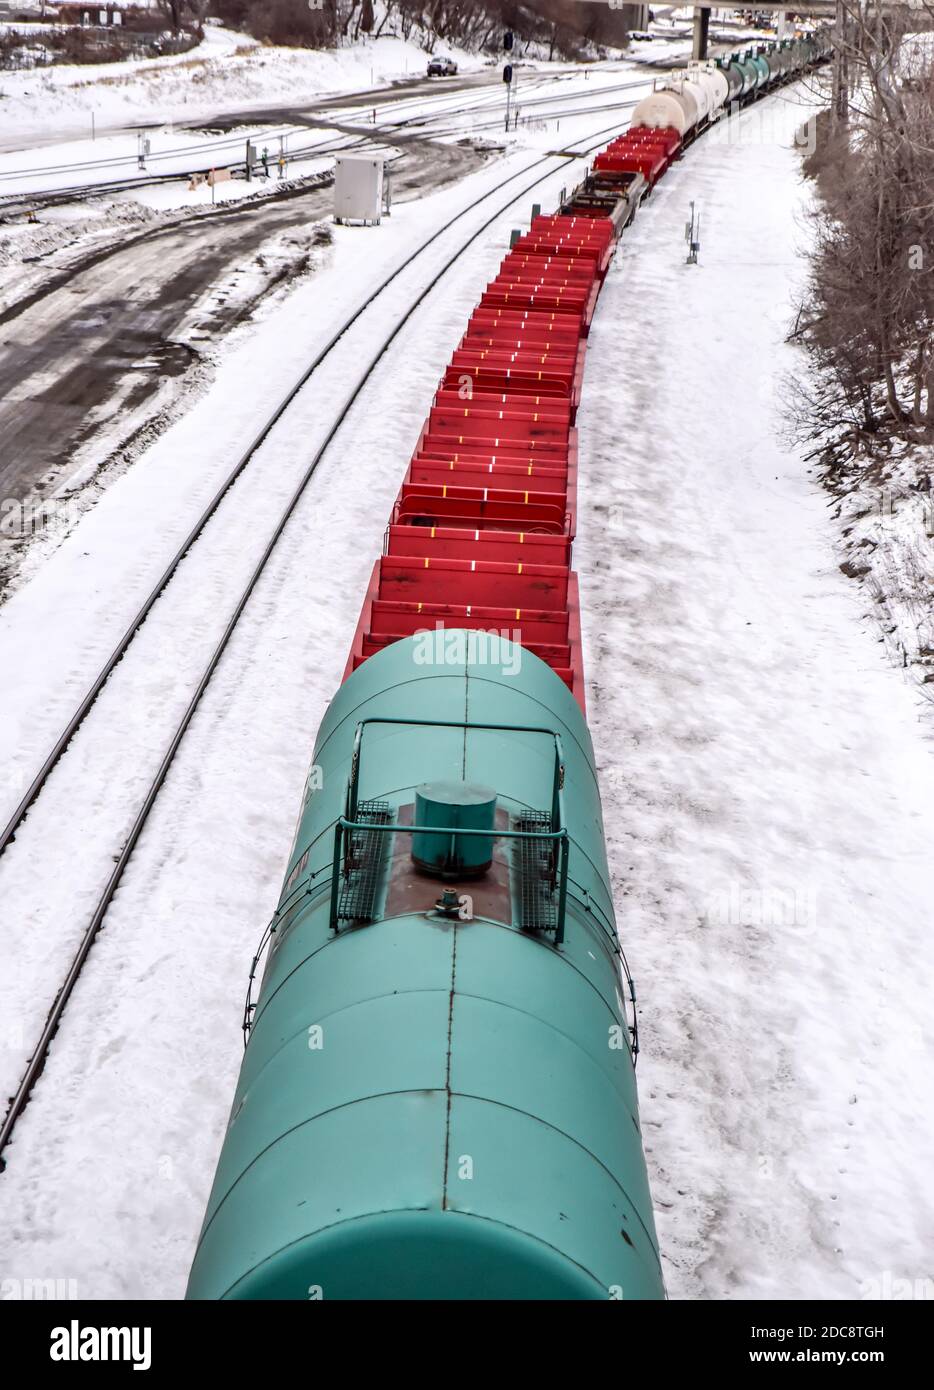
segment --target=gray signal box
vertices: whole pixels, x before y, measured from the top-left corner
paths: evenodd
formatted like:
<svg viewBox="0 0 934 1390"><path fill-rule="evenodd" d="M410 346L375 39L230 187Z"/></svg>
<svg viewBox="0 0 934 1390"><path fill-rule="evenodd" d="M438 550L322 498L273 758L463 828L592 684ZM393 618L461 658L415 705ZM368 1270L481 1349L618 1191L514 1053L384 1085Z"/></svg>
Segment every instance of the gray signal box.
<svg viewBox="0 0 934 1390"><path fill-rule="evenodd" d="M384 163L383 158L339 156L335 162L334 207L334 220L339 223L361 223L367 225L379 224L384 210Z"/></svg>

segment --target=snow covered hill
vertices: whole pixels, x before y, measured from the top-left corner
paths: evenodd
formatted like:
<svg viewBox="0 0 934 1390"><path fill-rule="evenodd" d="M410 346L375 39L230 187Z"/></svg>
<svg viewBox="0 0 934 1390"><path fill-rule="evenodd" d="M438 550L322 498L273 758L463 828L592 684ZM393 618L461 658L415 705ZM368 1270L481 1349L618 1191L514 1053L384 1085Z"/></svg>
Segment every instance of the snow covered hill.
<svg viewBox="0 0 934 1390"><path fill-rule="evenodd" d="M17 148L44 135L88 131L93 113L97 130L134 122L162 122L207 116L223 109L247 107L251 104L301 103L321 94L342 94L426 74L427 54L418 44L394 37L366 38L351 46L334 50L310 50L261 46L244 35L209 24L202 45L180 56L88 67L56 66L30 72L0 74L0 110L4 119L0 149ZM462 71L481 69L485 61L477 55L451 50Z"/></svg>

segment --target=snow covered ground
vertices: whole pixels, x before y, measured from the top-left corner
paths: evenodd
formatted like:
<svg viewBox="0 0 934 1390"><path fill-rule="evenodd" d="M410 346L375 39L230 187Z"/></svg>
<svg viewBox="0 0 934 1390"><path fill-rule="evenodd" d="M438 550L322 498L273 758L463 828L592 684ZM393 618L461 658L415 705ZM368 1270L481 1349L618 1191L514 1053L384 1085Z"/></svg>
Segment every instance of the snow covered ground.
<svg viewBox="0 0 934 1390"><path fill-rule="evenodd" d="M598 751L621 929L640 989L642 1116L669 1291L676 1297L880 1296L895 1278L924 1279L934 1226L928 1183L934 1140L924 1089L931 1059L925 988L932 964L925 871L934 825L931 746L911 692L884 660L854 590L837 570L825 500L800 460L779 446L778 391L792 354L782 341L798 268L796 211L806 197L790 135L806 113L785 93L703 141L669 174L627 235L601 301L587 359L576 562L582 578L590 718ZM78 1297L177 1297L182 1291L240 1062L240 1019L249 958L276 899L314 734L339 678L383 526L442 364L521 217L512 209L467 254L408 324L316 475L188 735L74 998L0 1182L0 1277L75 1279ZM502 165L404 211L379 233L338 228L330 261L237 346L206 396L103 496L37 574L0 611L0 666L21 672L0 720L0 811L6 811L140 599L237 453L349 305L422 235L504 173ZM59 810L37 806L0 865L5 956L15 956L0 997L2 1090L16 1077L102 872L271 521L379 334L418 284L486 214L478 209L379 305L269 443L147 627L49 789ZM703 213L701 265L685 267L683 229L691 198ZM521 201L551 204L572 171L558 165L550 181Z"/></svg>
<svg viewBox="0 0 934 1390"><path fill-rule="evenodd" d="M847 458L826 484L839 501L833 515L839 520L844 571L859 581L878 624L880 636L892 661L917 683L922 697L934 707L934 490L934 452L929 445L895 444L881 464L877 458Z"/></svg>
<svg viewBox="0 0 934 1390"><path fill-rule="evenodd" d="M669 1293L678 1298L879 1298L899 1279L931 1297L934 1208L928 1177L934 1166L934 1125L929 1101L932 1048L928 998L934 963L930 924L930 848L934 834L934 749L915 694L887 663L861 594L837 569L836 528L816 479L781 444L783 378L796 352L784 344L803 234L797 215L808 195L790 139L803 114L785 94L742 117L727 140L711 135L667 177L625 241L604 293L590 346L582 425L581 530L575 555L582 580L590 720L598 752L620 925L640 991L640 1103ZM700 265L686 267L683 230L692 198L702 213Z"/></svg>

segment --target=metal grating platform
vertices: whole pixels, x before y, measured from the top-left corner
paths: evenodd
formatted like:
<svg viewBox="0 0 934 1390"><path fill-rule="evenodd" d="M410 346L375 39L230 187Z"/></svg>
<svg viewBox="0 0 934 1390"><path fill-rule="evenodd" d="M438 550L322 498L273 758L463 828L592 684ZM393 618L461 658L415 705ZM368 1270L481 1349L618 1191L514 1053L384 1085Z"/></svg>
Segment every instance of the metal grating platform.
<svg viewBox="0 0 934 1390"><path fill-rule="evenodd" d="M555 888L554 857L551 841L526 839L514 841L513 857L517 891L519 926L526 931L556 933L558 924L558 896ZM548 813L528 811L512 819L511 828L518 832L545 833L552 831L552 818Z"/></svg>
<svg viewBox="0 0 934 1390"><path fill-rule="evenodd" d="M368 922L374 919L376 897L391 836L374 828L355 830L349 834L345 862L345 872L342 876L336 914L337 921L354 922ZM375 800L358 803L355 820L376 827L390 825L393 819L390 805L387 801Z"/></svg>

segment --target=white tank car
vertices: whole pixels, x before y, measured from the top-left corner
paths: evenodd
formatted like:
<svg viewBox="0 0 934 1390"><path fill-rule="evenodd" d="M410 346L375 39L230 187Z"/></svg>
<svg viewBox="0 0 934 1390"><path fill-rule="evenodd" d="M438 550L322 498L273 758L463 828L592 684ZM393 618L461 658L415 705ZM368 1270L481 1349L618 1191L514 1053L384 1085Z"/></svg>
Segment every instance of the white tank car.
<svg viewBox="0 0 934 1390"><path fill-rule="evenodd" d="M704 87L708 91L709 103L708 115L711 119L715 119L728 100L729 90L729 83L723 72L712 64L690 63L686 74L690 81Z"/></svg>
<svg viewBox="0 0 934 1390"><path fill-rule="evenodd" d="M700 118L694 96L682 83L674 84L657 89L638 103L633 112L631 123L633 127L642 126L653 128L675 128L682 138L691 130Z"/></svg>
<svg viewBox="0 0 934 1390"><path fill-rule="evenodd" d="M686 91L690 93L696 103L698 114L697 121L702 121L709 115L711 107L711 95L708 86L696 80L696 74L689 74L679 82L682 92Z"/></svg>

